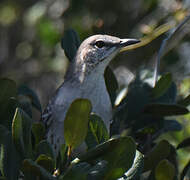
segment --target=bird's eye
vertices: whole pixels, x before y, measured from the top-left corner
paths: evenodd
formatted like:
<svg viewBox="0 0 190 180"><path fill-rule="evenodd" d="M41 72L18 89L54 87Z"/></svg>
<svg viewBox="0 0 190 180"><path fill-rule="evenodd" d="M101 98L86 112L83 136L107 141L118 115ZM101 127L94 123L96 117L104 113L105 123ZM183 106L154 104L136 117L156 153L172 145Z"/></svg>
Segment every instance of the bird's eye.
<svg viewBox="0 0 190 180"><path fill-rule="evenodd" d="M101 48L105 46L105 43L102 41L98 41L95 43L95 47L96 46L99 48Z"/></svg>

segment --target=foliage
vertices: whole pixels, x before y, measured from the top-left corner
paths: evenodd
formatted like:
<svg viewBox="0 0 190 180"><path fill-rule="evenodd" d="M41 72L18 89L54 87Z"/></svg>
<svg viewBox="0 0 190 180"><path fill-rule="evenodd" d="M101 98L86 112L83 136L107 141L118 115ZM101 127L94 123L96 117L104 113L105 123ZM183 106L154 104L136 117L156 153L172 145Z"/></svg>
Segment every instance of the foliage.
<svg viewBox="0 0 190 180"><path fill-rule="evenodd" d="M1 144L1 153L0 157L1 176L7 179L14 179L19 177L25 179L33 179L37 178L44 179L78 179L79 175L83 179L115 179L119 178L128 180L131 179L138 179L143 176L146 179L172 179L178 176L178 165L176 161L177 155L177 149L189 146L189 138L184 140L177 148L173 147L167 140L156 141L159 136L169 131L181 131L181 124L175 120L169 120L165 117L184 114L189 112L185 106L176 104L176 87L172 80L171 75L162 75L154 89L146 83L146 79L140 79L140 74L129 86L128 92L121 102L114 116L114 120L111 131L113 135L118 135L110 140L106 128L101 118L94 114L90 115L89 127L80 123L73 129L71 137L68 133L64 134L67 144L61 147L59 156L56 158L51 147L44 138L44 129L43 125L34 121L29 114L24 111L22 102L18 96L26 96L35 97L35 102L40 103L34 91L26 87L21 91L17 91L17 87L14 82L8 79L0 79L2 88L11 87L2 94L0 101L4 104L10 99L14 99L15 103L10 108L6 108L2 113L10 114L5 116L0 126L1 130L0 142ZM66 117L65 130L70 130L69 124L79 117L88 119L89 114L91 107L88 100L79 99L74 101L69 109ZM68 147L72 146L71 151L84 141L84 137L86 137L86 142L89 149L85 154L79 156L75 159L71 156L72 152L68 153ZM36 108L42 106L39 104L34 104L32 100L28 106ZM4 123L9 120L11 115L12 118L11 125ZM15 112L13 117L10 109L14 109ZM83 133L88 130L87 134L81 134L81 128L83 129ZM163 86L163 82L167 82L168 86ZM182 171L183 177L187 170ZM185 99L179 102L187 102ZM30 93L23 91L27 89ZM144 172L150 171L148 175ZM185 169L190 166L188 163ZM41 108L37 109L41 112Z"/></svg>
<svg viewBox="0 0 190 180"><path fill-rule="evenodd" d="M71 105L67 113L64 123L64 131L65 143L60 148L58 157L55 157L52 147L45 139L45 127L33 117L32 111L35 107L41 114L41 104L35 92L26 86L17 86L14 81L7 79L0 79L0 86L2 90L0 98L1 105L0 118L0 142L1 146L0 155L0 162L1 178L10 179L53 179L63 180L70 179L103 179L108 180L115 179L130 180L134 179L138 180L143 178L147 180L176 179L180 175L182 180L190 167L189 162L181 173L178 169L179 165L176 160L178 156L178 149L189 146L189 138L186 139L175 148L169 141L159 139L160 136L168 132L182 130L181 123L175 120L176 115L181 115L188 114L189 96L183 99L179 100L176 85L172 79L172 75L168 73L161 76L155 87L152 87L152 83L147 83L149 76L143 76L141 70L135 79L129 84L127 94L123 96L118 106L114 105L115 100L120 94L118 87L117 81L110 69L107 69L105 75L108 91L110 95L115 112L113 121L110 129L111 133L110 138L102 119L91 111L91 104L89 100L85 99L76 99ZM88 149L84 154L73 156L73 151L85 141ZM76 52L76 49L71 51L66 48L68 58L72 58ZM75 44L79 42L75 39L76 33L67 33ZM69 45L73 46L72 41Z"/></svg>

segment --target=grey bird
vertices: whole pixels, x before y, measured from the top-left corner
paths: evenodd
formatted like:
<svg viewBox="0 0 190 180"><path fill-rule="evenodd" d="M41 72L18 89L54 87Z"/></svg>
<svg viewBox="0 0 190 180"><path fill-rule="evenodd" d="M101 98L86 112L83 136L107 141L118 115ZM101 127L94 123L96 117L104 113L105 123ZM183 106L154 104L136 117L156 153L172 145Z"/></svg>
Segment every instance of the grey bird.
<svg viewBox="0 0 190 180"><path fill-rule="evenodd" d="M92 104L92 111L98 115L102 118L107 128L108 132L110 128L110 122L112 119L112 108L110 98L106 88L104 77L104 72L109 63L120 51L124 47L140 42L139 40L135 39L120 39L120 38L107 35L93 35L82 42L82 43L78 49L76 55L74 59L70 64L67 72L65 76L63 84L58 88L54 96L50 100L42 116L42 120L45 125L47 129L46 137L49 143L52 145L57 156L60 145L64 143L63 130L63 126L66 113L70 105L75 99L80 98L86 98L90 100Z"/></svg>

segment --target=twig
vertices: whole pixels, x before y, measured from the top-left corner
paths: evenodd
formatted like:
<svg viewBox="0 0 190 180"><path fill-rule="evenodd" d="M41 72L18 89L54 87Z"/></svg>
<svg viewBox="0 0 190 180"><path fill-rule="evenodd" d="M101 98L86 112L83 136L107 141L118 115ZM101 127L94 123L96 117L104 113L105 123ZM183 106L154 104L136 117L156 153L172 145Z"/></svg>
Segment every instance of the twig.
<svg viewBox="0 0 190 180"><path fill-rule="evenodd" d="M158 55L156 59L154 74L154 76L153 87L154 87L158 79L159 69L160 64L160 60L164 51L169 40L180 30L183 26L184 25L190 20L190 15L189 15L180 23L179 23L177 27L173 29L171 29L170 33L168 35L163 41L159 50Z"/></svg>

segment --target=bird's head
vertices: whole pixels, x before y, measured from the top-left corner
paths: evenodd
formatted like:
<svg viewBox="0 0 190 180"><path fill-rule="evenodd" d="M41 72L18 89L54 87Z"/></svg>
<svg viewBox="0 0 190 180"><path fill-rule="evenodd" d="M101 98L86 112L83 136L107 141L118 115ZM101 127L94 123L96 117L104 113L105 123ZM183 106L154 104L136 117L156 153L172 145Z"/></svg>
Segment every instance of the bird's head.
<svg viewBox="0 0 190 180"><path fill-rule="evenodd" d="M135 39L121 39L117 37L106 35L93 35L82 42L77 52L75 60L75 67L77 71L81 71L85 75L90 73L91 72L95 71L103 74L106 67L113 58L119 53L122 48L136 43L140 42L139 40Z"/></svg>

